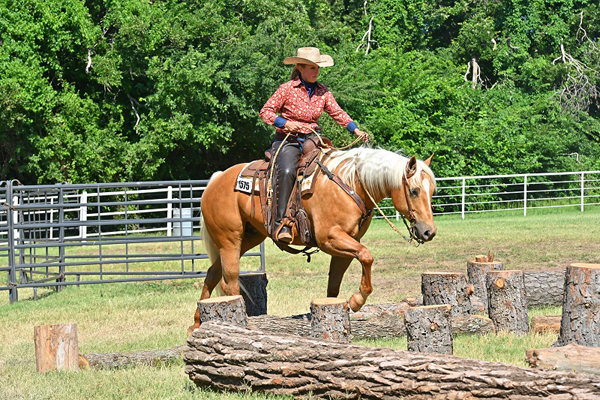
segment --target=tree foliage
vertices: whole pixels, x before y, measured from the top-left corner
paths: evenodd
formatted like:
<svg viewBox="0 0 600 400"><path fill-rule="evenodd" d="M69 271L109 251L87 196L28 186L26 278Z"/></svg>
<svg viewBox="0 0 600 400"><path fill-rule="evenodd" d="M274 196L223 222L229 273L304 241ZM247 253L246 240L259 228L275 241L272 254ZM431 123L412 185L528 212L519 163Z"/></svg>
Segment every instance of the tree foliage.
<svg viewBox="0 0 600 400"><path fill-rule="evenodd" d="M570 170L599 169L600 161L600 7L596 1L504 0L497 2L473 0L221 0L101 0L0 0L0 178L43 183L207 178L213 171L258 157L269 144L274 130L258 119L258 111L276 88L288 78L291 70L280 62L303 46L316 46L335 57L336 66L323 70L320 79L359 125L373 135L376 145L423 157L436 152L435 172L440 176ZM321 121L326 133L342 146L354 139L325 115ZM473 59L481 72L474 88L471 81ZM368 53L361 45L369 28L372 40Z"/></svg>

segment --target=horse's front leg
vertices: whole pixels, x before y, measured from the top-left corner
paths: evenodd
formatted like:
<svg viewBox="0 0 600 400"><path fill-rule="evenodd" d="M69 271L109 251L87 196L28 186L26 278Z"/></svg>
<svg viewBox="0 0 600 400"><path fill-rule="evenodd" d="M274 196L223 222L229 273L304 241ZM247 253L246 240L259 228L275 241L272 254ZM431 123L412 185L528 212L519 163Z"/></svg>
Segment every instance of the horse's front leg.
<svg viewBox="0 0 600 400"><path fill-rule="evenodd" d="M349 301L350 308L356 312L364 305L368 296L372 293L371 276L371 268L373 261L373 257L367 248L361 244L342 229L338 227L329 231L327 239L322 242L321 248L330 255L345 258L352 257L358 259L362 266L362 271L361 284L358 292L352 295ZM341 280L341 276L338 278Z"/></svg>

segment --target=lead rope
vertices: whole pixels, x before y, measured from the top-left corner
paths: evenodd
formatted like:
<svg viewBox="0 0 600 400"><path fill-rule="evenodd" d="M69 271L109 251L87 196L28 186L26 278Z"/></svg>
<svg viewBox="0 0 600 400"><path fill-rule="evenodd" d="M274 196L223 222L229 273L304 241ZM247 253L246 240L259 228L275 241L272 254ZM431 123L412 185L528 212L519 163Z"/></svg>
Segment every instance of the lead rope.
<svg viewBox="0 0 600 400"><path fill-rule="evenodd" d="M360 178L358 173L358 171L356 175L359 181L365 192L377 209L382 217L387 221L391 228L401 236L408 244L418 247L422 243L417 240L418 245L413 243L414 236L406 221L405 215L400 214L402 217L405 225L409 231L410 237L408 238L393 224L383 212L378 205L369 192L365 185L360 182Z"/></svg>

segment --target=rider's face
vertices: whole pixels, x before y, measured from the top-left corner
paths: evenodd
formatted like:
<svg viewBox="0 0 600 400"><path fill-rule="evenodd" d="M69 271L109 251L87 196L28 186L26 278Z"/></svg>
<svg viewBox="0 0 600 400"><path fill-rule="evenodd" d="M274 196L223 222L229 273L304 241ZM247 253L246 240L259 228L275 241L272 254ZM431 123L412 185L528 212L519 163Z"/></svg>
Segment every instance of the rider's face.
<svg viewBox="0 0 600 400"><path fill-rule="evenodd" d="M305 81L309 83L313 83L317 81L319 74L319 67L317 66L305 64L299 64L298 67L300 71L302 77Z"/></svg>

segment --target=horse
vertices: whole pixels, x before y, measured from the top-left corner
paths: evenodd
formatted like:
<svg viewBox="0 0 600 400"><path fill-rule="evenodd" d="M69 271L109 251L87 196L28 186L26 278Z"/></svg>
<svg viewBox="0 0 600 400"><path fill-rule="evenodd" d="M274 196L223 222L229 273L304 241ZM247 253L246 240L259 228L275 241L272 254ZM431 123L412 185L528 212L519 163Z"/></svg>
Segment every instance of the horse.
<svg viewBox="0 0 600 400"><path fill-rule="evenodd" d="M322 163L356 193L370 211L384 198L391 197L394 208L409 220L411 235L420 242L430 241L436 234L437 229L433 220L432 197L436 186L435 177L429 166L433 156L423 162L414 157L408 158L387 150L360 147L348 150L332 150ZM200 300L209 298L214 288L221 282L221 290L226 295L240 295L239 276L239 260L242 255L264 241L268 236L262 215L259 196L254 196L234 190L237 177L247 164L238 164L224 171L213 174L202 196L201 211L202 224L201 233L211 265L206 274ZM371 267L374 260L370 252L360 241L366 232L373 217L371 212L367 219L350 195L323 173L314 184L314 193L301 201L310 221L311 231L316 247L331 256L327 292L327 297L338 297L342 279L352 260L357 259L363 267L359 290L349 298L349 306L354 311L360 310L372 292L371 277ZM188 328L188 336L200 325L198 309L196 310L194 324ZM302 245L295 228L293 245Z"/></svg>

